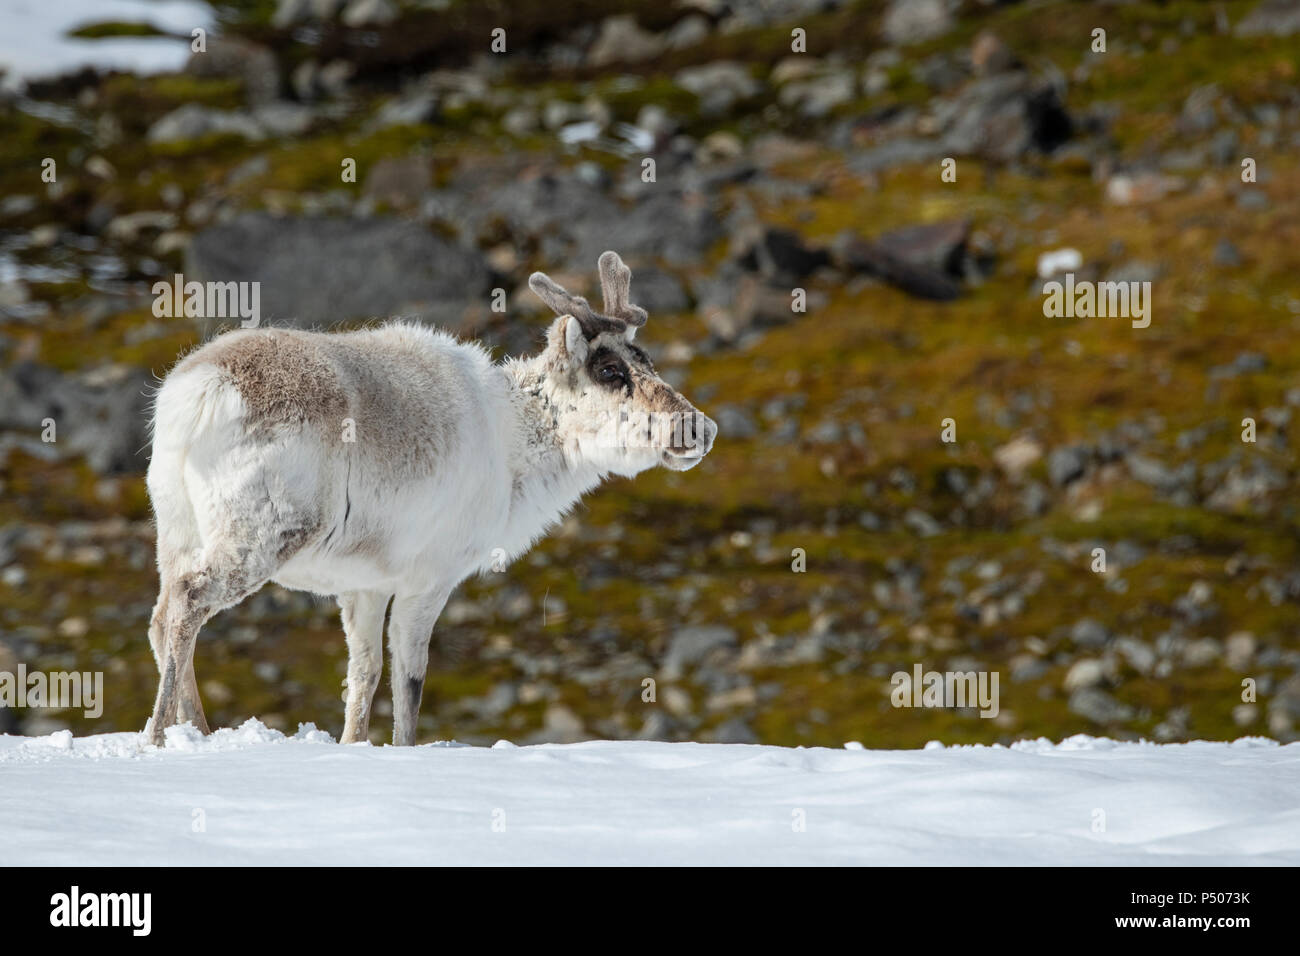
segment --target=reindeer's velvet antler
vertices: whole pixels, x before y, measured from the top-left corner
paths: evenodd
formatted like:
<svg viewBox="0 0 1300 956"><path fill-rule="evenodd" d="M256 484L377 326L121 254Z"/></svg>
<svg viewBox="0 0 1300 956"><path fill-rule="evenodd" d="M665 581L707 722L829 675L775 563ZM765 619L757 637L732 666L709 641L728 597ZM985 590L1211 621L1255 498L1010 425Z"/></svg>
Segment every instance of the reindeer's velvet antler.
<svg viewBox="0 0 1300 956"><path fill-rule="evenodd" d="M611 250L605 252L600 256L598 265L600 274L605 311L609 316L622 319L628 324L639 328L645 324L648 318L646 310L630 303L630 284L632 273L617 253Z"/></svg>
<svg viewBox="0 0 1300 956"><path fill-rule="evenodd" d="M606 313L597 313L585 298L571 294L543 272L534 272L529 278L529 287L558 315L571 315L577 319L587 337L591 338L602 332L627 332L629 326L638 328L647 322L647 312L630 302L631 271L614 251L607 251L601 255L598 264Z"/></svg>

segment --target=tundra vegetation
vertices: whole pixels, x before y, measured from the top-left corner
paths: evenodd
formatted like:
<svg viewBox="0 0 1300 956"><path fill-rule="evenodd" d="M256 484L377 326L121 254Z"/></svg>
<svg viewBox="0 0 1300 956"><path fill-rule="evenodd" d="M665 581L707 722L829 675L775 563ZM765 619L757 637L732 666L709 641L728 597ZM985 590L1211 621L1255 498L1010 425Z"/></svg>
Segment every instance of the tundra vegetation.
<svg viewBox="0 0 1300 956"><path fill-rule="evenodd" d="M663 377L719 421L718 448L690 475L659 471L606 485L516 566L469 580L448 603L433 643L418 736L479 742L628 737L896 747L1088 733L1170 740L1262 734L1295 740L1300 713L1300 562L1292 433L1300 403L1300 195L1300 31L1287 3L931 3L791 2L775 17L745 3L367 3L320 20L306 3L243 0L219 5L220 30L181 73L151 76L82 72L4 95L0 115L0 657L45 670L105 671L104 715L0 710L24 732L137 730L149 715L157 674L145 635L157 583L143 453L147 387L213 330L195 319L153 315L154 282L260 279L264 321L349 329L401 313L486 342L498 357L537 351L548 321L525 287L535 268L590 297L594 256L613 247L630 263L654 328L644 345ZM337 735L347 654L333 602L270 586L208 624L199 642L200 688L210 724L314 721ZM1079 281L1151 282L1150 322L1044 315L1039 256L1066 247L1080 252ZM1000 712L890 706L891 673L999 671ZM380 693L370 738L387 739L392 718ZM44 158L57 160L57 185L40 180ZM506 53L489 52L494 28L506 29ZM807 53L791 52L793 28L806 32ZM41 441L44 419L57 422L57 442Z"/></svg>

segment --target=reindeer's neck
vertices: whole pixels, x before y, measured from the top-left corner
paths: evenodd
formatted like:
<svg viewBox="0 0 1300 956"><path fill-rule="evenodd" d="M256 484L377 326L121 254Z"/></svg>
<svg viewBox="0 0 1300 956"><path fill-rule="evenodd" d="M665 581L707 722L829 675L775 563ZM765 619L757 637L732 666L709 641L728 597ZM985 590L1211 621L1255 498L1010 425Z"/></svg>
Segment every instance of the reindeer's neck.
<svg viewBox="0 0 1300 956"><path fill-rule="evenodd" d="M501 368L506 377L514 423L514 440L509 450L509 463L513 484L509 529L511 538L522 542L517 553L524 550L573 506L583 494L598 485L604 476L594 467L575 460L571 449L566 451L565 439L560 426L560 410L555 406L543 356L511 361Z"/></svg>

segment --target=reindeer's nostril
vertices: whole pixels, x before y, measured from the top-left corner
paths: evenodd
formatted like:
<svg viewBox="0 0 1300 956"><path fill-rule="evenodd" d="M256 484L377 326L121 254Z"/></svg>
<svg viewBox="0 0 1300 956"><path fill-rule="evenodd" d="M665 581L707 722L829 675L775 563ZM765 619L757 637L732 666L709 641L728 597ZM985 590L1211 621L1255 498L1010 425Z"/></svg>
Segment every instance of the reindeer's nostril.
<svg viewBox="0 0 1300 956"><path fill-rule="evenodd" d="M714 421L701 413L696 412L693 424L692 439L688 446L691 451L701 456L707 454L712 448L717 432L717 426Z"/></svg>
<svg viewBox="0 0 1300 956"><path fill-rule="evenodd" d="M700 442L703 453L707 454L713 446L718 430L716 423L711 419L706 416L701 415Z"/></svg>

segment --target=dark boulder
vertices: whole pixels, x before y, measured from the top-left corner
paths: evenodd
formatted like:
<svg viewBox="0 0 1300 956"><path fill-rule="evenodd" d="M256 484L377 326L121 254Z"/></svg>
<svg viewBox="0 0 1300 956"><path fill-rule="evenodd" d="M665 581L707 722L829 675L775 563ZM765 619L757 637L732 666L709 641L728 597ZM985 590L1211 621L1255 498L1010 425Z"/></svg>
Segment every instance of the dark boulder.
<svg viewBox="0 0 1300 956"><path fill-rule="evenodd" d="M187 281L259 281L261 315L265 323L309 328L355 318L386 317L397 312L435 311L445 315L486 299L489 269L478 252L416 224L393 219L277 218L254 212L196 234L188 250L185 271Z"/></svg>

